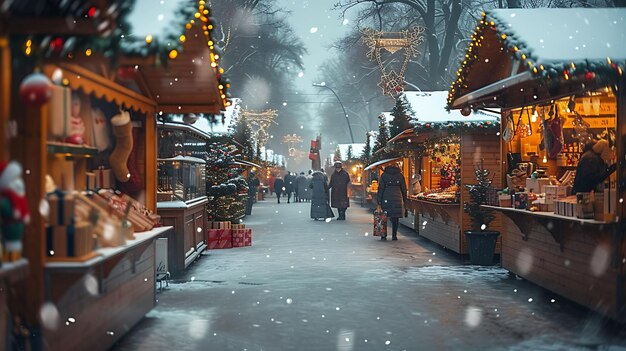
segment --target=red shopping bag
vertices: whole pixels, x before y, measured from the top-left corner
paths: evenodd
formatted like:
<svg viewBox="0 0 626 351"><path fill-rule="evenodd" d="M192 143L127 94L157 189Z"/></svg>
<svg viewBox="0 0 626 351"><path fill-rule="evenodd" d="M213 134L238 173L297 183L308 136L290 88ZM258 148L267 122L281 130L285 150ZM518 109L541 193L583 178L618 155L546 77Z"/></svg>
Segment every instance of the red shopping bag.
<svg viewBox="0 0 626 351"><path fill-rule="evenodd" d="M374 213L374 230L373 235L376 236L386 236L387 234L387 214L378 206Z"/></svg>

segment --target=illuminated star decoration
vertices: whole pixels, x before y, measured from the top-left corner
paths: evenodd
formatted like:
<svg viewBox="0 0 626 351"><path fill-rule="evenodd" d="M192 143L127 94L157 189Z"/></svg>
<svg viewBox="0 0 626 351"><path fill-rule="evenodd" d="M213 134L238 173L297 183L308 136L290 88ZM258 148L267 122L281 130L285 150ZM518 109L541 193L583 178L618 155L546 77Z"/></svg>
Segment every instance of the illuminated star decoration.
<svg viewBox="0 0 626 351"><path fill-rule="evenodd" d="M269 138L269 135L267 131L269 127L272 123L277 124L274 120L278 114L277 110L270 109L262 112L243 111L243 115L248 122L253 133L256 141L259 147L263 147L267 142Z"/></svg>
<svg viewBox="0 0 626 351"><path fill-rule="evenodd" d="M375 59L381 70L381 80L379 84L385 95L389 95L395 98L404 90L404 78L408 63L411 57L416 57L420 53L416 50L420 44L424 42L424 38L423 34L425 30L423 27L414 27L398 32L387 32L377 31L368 27L362 31L362 42L370 48L366 55L368 59L373 60ZM392 69L388 72L381 55L382 48L391 54L403 49L403 60L399 73Z"/></svg>

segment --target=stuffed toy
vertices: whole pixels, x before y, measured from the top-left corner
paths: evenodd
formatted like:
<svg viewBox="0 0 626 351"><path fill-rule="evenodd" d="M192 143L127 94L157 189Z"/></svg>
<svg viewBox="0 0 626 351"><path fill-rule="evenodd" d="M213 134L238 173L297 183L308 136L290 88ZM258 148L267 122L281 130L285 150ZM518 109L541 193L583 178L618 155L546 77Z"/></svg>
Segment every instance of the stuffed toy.
<svg viewBox="0 0 626 351"><path fill-rule="evenodd" d="M20 164L14 160L8 163L0 163L0 229L4 250L2 255L3 261L9 262L19 260L22 256L22 238L26 224L30 223L30 215L27 200L25 194L25 188L22 176L22 168Z"/></svg>

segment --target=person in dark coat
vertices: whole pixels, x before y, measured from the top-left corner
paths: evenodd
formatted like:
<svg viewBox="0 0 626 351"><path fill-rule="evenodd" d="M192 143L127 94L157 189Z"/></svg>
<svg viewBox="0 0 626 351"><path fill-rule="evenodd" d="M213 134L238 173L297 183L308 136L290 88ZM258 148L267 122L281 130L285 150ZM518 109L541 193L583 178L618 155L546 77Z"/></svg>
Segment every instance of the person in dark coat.
<svg viewBox="0 0 626 351"><path fill-rule="evenodd" d="M350 178L347 172L342 167L342 163L338 161L334 163L334 171L330 178L329 187L331 190L331 207L337 208L339 213L337 220L345 220L345 216L346 210L349 206L349 200L347 192L350 182Z"/></svg>
<svg viewBox="0 0 626 351"><path fill-rule="evenodd" d="M305 197L305 194L307 190L307 179L303 172L300 172L300 175L297 176L295 182L295 201L298 202L303 202Z"/></svg>
<svg viewBox="0 0 626 351"><path fill-rule="evenodd" d="M250 172L250 174L248 180L248 198L246 206L246 215L251 215L252 207L256 199L258 187L260 186L260 182L258 178L255 174L254 172Z"/></svg>
<svg viewBox="0 0 626 351"><path fill-rule="evenodd" d="M612 161L613 152L610 147L608 141L604 140L600 140L592 146L590 145L586 146L577 166L572 192L575 194L579 192L590 192L597 189L598 185L602 183L616 168L616 164L609 167L608 164Z"/></svg>
<svg viewBox="0 0 626 351"><path fill-rule="evenodd" d="M274 181L274 190L277 196L277 203L280 203L280 199L284 188L284 180L279 176L281 175L277 175Z"/></svg>
<svg viewBox="0 0 626 351"><path fill-rule="evenodd" d="M295 187L295 177L291 172L287 172L287 176L286 174L284 178L284 184L285 190L287 197L288 203L290 203L290 200Z"/></svg>
<svg viewBox="0 0 626 351"><path fill-rule="evenodd" d="M309 169L308 174L305 179L305 191L304 200L307 202L311 201L312 195L311 185L312 179L312 170L310 170Z"/></svg>
<svg viewBox="0 0 626 351"><path fill-rule="evenodd" d="M380 178L377 195L378 204L382 207L380 208L387 213L387 217L391 220L392 226L392 240L397 240L397 232L399 224L399 218L407 216L406 204L407 202L407 190L405 180L398 166L393 165L385 168ZM386 235L381 237L381 240L386 240Z"/></svg>
<svg viewBox="0 0 626 351"><path fill-rule="evenodd" d="M311 195L311 206L310 217L316 220L328 218L332 218L335 216L329 206L329 190L323 173L318 171L312 173L311 182L309 188Z"/></svg>

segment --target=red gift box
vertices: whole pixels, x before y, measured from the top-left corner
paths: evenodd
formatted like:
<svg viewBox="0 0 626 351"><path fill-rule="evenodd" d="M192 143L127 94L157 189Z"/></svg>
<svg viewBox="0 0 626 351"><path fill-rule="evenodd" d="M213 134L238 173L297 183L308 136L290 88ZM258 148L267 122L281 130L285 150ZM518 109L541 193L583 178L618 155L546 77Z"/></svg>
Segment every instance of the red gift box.
<svg viewBox="0 0 626 351"><path fill-rule="evenodd" d="M233 247L238 247L251 246L252 244L252 231L249 227L245 229L233 229L232 231L232 235Z"/></svg>
<svg viewBox="0 0 626 351"><path fill-rule="evenodd" d="M208 233L208 237L207 241L208 245L208 249L223 249L232 248L233 246L232 231L229 229L210 229L206 232Z"/></svg>

